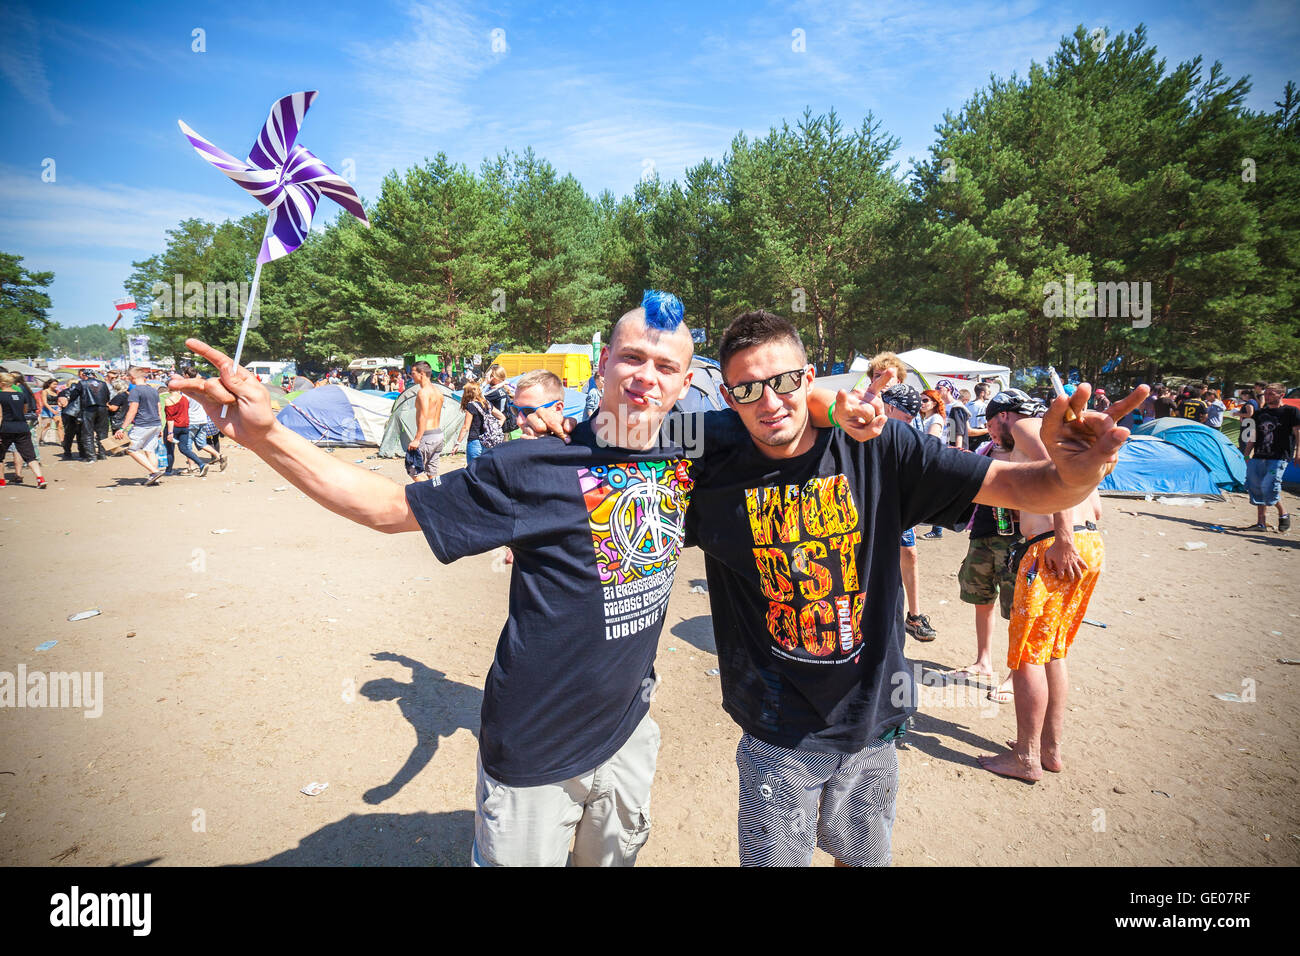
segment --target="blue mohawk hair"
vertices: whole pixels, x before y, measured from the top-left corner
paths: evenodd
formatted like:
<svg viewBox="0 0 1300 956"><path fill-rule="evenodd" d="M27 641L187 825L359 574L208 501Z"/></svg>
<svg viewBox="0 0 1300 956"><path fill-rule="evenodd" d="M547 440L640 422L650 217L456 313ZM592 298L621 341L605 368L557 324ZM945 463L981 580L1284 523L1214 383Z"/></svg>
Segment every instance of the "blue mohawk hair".
<svg viewBox="0 0 1300 956"><path fill-rule="evenodd" d="M684 319L684 305L674 294L657 290L645 290L641 304L645 312L645 323L647 327L667 332L674 332Z"/></svg>

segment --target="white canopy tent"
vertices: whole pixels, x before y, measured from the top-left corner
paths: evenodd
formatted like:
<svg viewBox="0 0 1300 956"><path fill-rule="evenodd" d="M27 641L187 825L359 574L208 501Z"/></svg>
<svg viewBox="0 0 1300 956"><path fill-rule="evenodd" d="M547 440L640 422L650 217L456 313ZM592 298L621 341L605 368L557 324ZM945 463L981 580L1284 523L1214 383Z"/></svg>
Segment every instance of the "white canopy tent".
<svg viewBox="0 0 1300 956"><path fill-rule="evenodd" d="M973 385L984 379L997 378L1000 388L1009 388L1010 370L1007 366L990 363L979 362L922 348L899 353L899 358L916 374L908 375L908 383L918 388L932 388L943 379L948 379L959 388L973 389ZM849 369L859 375L867 369L869 362L868 357L858 356Z"/></svg>

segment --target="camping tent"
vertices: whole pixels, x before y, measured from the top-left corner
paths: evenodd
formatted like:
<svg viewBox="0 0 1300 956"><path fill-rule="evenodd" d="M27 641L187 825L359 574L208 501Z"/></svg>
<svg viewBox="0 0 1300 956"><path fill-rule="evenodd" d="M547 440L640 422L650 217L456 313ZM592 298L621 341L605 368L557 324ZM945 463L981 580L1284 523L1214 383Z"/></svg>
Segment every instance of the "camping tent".
<svg viewBox="0 0 1300 956"><path fill-rule="evenodd" d="M1135 430L1135 434L1157 436L1182 448L1203 464L1210 472L1217 487L1222 491L1243 491L1245 487L1245 458L1230 439L1217 430L1191 420L1167 417L1142 424Z"/></svg>
<svg viewBox="0 0 1300 956"><path fill-rule="evenodd" d="M1197 496L1222 500L1222 495L1211 470L1189 451L1160 437L1134 434L1120 447L1116 468L1100 484L1099 491L1107 496L1134 497L1146 495Z"/></svg>
<svg viewBox="0 0 1300 956"><path fill-rule="evenodd" d="M365 394L345 386L327 385L289 396L292 401L276 415L279 422L314 443L324 445L379 445L394 403L384 398Z"/></svg>
<svg viewBox="0 0 1300 956"><path fill-rule="evenodd" d="M19 374L30 380L39 378L42 380L49 377L49 372L43 369L39 369L20 361L15 360L0 362L0 369L13 373Z"/></svg>
<svg viewBox="0 0 1300 956"><path fill-rule="evenodd" d="M408 445L414 436L416 425L416 397L419 391L419 385L411 385L396 400L391 402L391 412L379 443L379 457L404 457ZM459 395L434 381L434 385L442 394L444 399L439 424L444 436L443 455L450 455L455 440L459 433L465 416L459 405Z"/></svg>
<svg viewBox="0 0 1300 956"><path fill-rule="evenodd" d="M973 389L973 385L983 378L997 378L1003 388L1009 387L1010 370L1007 366L975 361L922 348L901 352L898 357L914 372L916 380L908 375L908 383L921 389L934 387L943 378L951 379L957 387ZM868 367L870 360L860 355L850 366L850 372L864 373Z"/></svg>
<svg viewBox="0 0 1300 956"><path fill-rule="evenodd" d="M675 405L675 410L687 413L725 409L727 407L719 389L723 382L720 367L715 360L695 355L691 362L692 378L691 384L686 393Z"/></svg>
<svg viewBox="0 0 1300 956"><path fill-rule="evenodd" d="M272 385L268 382L259 382L267 392L273 409L277 412L290 403L295 396L291 396L285 392L281 387Z"/></svg>

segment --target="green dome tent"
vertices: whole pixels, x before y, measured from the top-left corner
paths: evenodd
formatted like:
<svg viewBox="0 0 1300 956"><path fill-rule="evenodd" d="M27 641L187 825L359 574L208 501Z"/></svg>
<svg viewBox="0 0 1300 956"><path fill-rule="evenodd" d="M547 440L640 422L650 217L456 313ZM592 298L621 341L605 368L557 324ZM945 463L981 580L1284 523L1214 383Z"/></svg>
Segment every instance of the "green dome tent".
<svg viewBox="0 0 1300 956"><path fill-rule="evenodd" d="M411 385L393 403L392 410L380 441L378 455L388 458L405 456L409 442L413 439L416 425L416 399L419 389L419 385ZM459 400L453 392L435 382L434 386L442 393L444 399L442 407L440 426L444 435L443 456L451 454L451 448L460 431L465 415L459 404Z"/></svg>

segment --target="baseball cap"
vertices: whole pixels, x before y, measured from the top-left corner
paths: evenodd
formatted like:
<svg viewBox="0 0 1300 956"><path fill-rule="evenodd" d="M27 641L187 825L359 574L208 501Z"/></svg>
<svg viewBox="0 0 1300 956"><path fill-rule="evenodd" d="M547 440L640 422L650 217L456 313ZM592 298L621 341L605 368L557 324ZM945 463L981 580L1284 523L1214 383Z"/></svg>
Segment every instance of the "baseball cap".
<svg viewBox="0 0 1300 956"><path fill-rule="evenodd" d="M913 386L906 384L897 384L883 391L880 396L882 401L912 416L919 414L922 396Z"/></svg>
<svg viewBox="0 0 1300 956"><path fill-rule="evenodd" d="M1031 397L1022 390L1013 388L998 392L989 402L985 410L986 417L991 418L1004 411L1034 417L1042 414L1047 411L1047 406L1042 402Z"/></svg>

